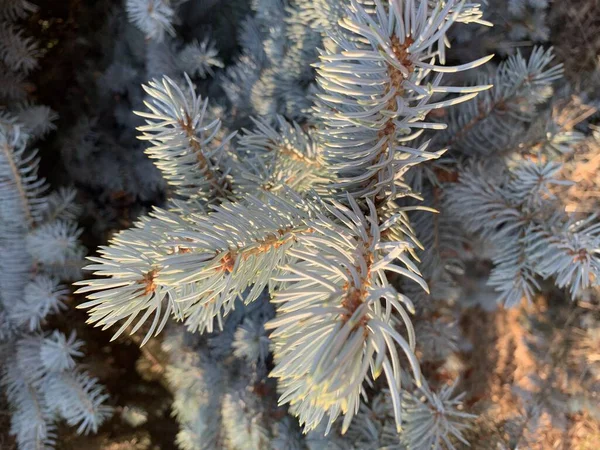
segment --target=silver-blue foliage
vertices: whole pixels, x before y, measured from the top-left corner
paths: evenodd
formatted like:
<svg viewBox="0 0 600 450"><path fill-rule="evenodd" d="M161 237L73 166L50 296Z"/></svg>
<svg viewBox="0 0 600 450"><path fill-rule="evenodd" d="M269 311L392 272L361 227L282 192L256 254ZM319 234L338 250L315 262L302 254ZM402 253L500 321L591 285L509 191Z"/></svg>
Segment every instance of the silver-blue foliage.
<svg viewBox="0 0 600 450"><path fill-rule="evenodd" d="M146 86L148 112L137 113L146 120L140 139L150 142L147 151L175 190L176 197L168 206L116 236L87 269L103 277L79 282L81 293L89 293L90 321L105 328L123 322L116 334L134 332L153 316L143 342L163 329L169 315L185 322L189 330L211 333L222 330L226 338L210 338L209 352L220 352L231 344L234 353L259 372L267 359L261 325L248 318L228 332L241 298L245 308L259 299L267 287L277 316L264 325L271 341L280 406L287 404L306 432L320 427L345 433L367 397L366 386L382 380L390 392L392 430L401 430L403 358L407 358L417 385L424 383L414 351L416 341L409 313L414 312L413 302L390 283L389 276L410 280L428 292L415 258L419 243L407 214L419 207L402 207L393 202L405 196L418 198L403 178L411 167L439 157L444 150L428 150L429 141L416 141L427 130L442 130L447 126L425 117L432 111L468 101L490 87L488 83L472 86L442 84L443 75L473 69L490 60L491 56L456 66L446 66L447 31L455 23L476 23L487 25L477 4L454 0L446 2L376 1L371 4L353 1L346 5L340 26L326 31L323 27L341 8L299 3L296 9L283 2L254 2L255 16L245 21L242 55L220 78L234 117L214 116L208 102L197 95L189 76L157 79ZM261 448L265 433L260 424L237 427L264 413L254 391L234 383L223 395L197 388L203 397L219 396L221 425L186 416L182 405L174 407L184 426L178 442L185 448L194 448L195 440L218 433L233 448ZM247 125L235 147L230 133L220 130L236 123ZM310 131L281 117L251 120L248 114L274 115L278 113L307 124ZM197 355L200 366L209 364L210 357ZM316 88L311 63L318 72ZM344 416L340 431L335 419ZM313 51L322 42L325 50ZM222 426L224 435L212 428ZM171 376L184 375L177 369Z"/></svg>
<svg viewBox="0 0 600 450"><path fill-rule="evenodd" d="M39 157L34 144L55 128L56 114L50 108L29 103L17 92L11 91L11 84L3 84L0 94L0 224L0 336L2 351L1 381L12 414L10 430L21 450L54 448L56 441L56 422L64 420L79 433L96 432L103 421L111 415L112 409L106 405L107 395L103 386L81 369L77 361L83 355L80 349L84 344L73 334L67 336L58 331L48 330L47 321L50 316L63 310L71 290L62 282L78 277L85 250L79 240L82 231L76 222L79 209L75 204L75 191L66 187L50 193L48 184L38 176ZM36 41L26 36L15 22L37 9L27 1L7 0L0 3L0 71L19 83L37 64L38 49Z"/></svg>
<svg viewBox="0 0 600 450"><path fill-rule="evenodd" d="M454 386L429 386L421 374L415 348L429 361L445 360L458 351L461 341L452 311L461 298L460 280L477 249L484 247L494 266L488 280L506 305L515 305L541 288L541 278L552 278L575 296L598 283L598 229L595 218L584 219L566 214L554 192L563 185L558 157L567 154L583 135L555 120L547 108L562 72L551 51L536 46L527 54L516 52L486 75L482 66L493 58L489 55L447 66L450 31L456 23L470 27L490 24L479 4L456 0L252 1L252 11L236 30L241 49L229 65L217 56L220 40L196 31L187 43L175 33L179 1L127 1L131 20L150 38L144 55L133 55L131 67L112 67L120 79L112 89L124 93L136 77L153 78L145 87L145 107L134 105L145 124L135 124L147 151L169 185L171 200L100 249L87 268L98 277L76 283L89 300L79 306L89 309L90 322L105 329L119 324L115 337L145 329L143 344L166 327L171 316L199 335L194 345L169 338L165 345L172 358L166 375L175 395L174 414L182 426L176 442L182 448L268 448L270 442L285 448L456 448L473 416L462 411L461 396L453 397ZM543 2L509 2L510 14L523 15L526 8L545 9ZM415 335L410 314L417 309L421 325ZM305 439L286 412L298 417ZM276 313L261 311L265 302L273 304ZM416 384L406 379L408 365Z"/></svg>

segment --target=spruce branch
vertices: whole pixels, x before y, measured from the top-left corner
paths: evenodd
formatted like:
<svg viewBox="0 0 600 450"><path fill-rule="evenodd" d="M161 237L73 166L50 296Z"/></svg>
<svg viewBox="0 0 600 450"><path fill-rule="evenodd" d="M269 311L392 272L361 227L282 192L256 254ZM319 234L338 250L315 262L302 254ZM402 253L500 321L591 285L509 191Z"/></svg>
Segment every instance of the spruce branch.
<svg viewBox="0 0 600 450"><path fill-rule="evenodd" d="M597 218L593 216L586 220L567 225L564 230L553 230L540 226L534 227L527 248L529 259L539 262L536 266L537 271L545 278L554 277L559 288L569 288L570 295L575 298L593 286L597 286L600 281L600 225L592 222Z"/></svg>
<svg viewBox="0 0 600 450"><path fill-rule="evenodd" d="M291 189L301 194L308 194L313 191L323 194L326 190L325 185L332 180L326 169L322 157L322 151L319 145L312 136L303 131L297 123L288 123L282 116L276 116L276 127L269 124L267 120L252 119L256 129L251 130L243 129L238 141L238 147L237 151L240 157L239 173L235 174L237 185L237 195L241 197L248 194L260 196L264 191L276 193Z"/></svg>
<svg viewBox="0 0 600 450"><path fill-rule="evenodd" d="M131 330L132 334L136 332L150 316L154 315L153 321L143 341L142 346L154 334L158 334L165 325L170 314L179 311L173 302L169 290L155 281L160 268L159 262L164 253L170 250L166 245L163 249L165 238L162 223L159 219L150 220L146 219L137 224L137 228L122 232L113 239L110 246L100 248L100 257L87 257L94 263L83 268L105 278L75 282L75 286L82 286L75 293L88 293L88 302L78 305L78 308L91 308L88 322L106 328L110 327L122 319L127 319L112 338L115 339L130 326L140 313L145 312Z"/></svg>
<svg viewBox="0 0 600 450"><path fill-rule="evenodd" d="M214 76L213 67L223 68L224 64L218 56L218 53L213 42L207 39L200 42L196 40L186 46L178 55L179 60L184 72L204 78L208 75Z"/></svg>
<svg viewBox="0 0 600 450"><path fill-rule="evenodd" d="M9 122L0 124L0 158L0 188L6 205L5 213L7 217L12 214L23 216L28 228L33 228L35 224L42 220L44 201L42 194L46 191L47 187L44 179L37 178L37 170L39 163L35 150L28 152L26 145L28 138L14 118ZM14 202L7 201L14 196Z"/></svg>
<svg viewBox="0 0 600 450"><path fill-rule="evenodd" d="M541 163L527 162L494 177L481 167L467 169L460 173L458 182L447 189L446 207L450 213L461 220L465 229L491 242L496 248L492 258L495 265L488 282L500 293L500 300L511 306L517 304L523 296L530 300L540 286L535 277L556 277L556 284L560 287L571 287L571 296L576 297L586 289L598 284L598 227L590 224L595 220L594 215L582 221L577 221L565 211L552 192L552 186L571 183L557 178L562 165L554 162Z"/></svg>
<svg viewBox="0 0 600 450"><path fill-rule="evenodd" d="M445 33L454 22L481 23L481 12L475 7L465 7L464 2L454 0L437 4L430 10L428 2L391 2L388 9L377 0L372 15L354 0L347 16L339 22L343 32L348 33L351 38L342 33L330 36L341 49L335 52L323 52L316 66L321 89L315 109L321 124L320 137L325 149L325 158L340 180L330 186L342 193L348 191L355 197L373 197L378 205L404 190L399 182L402 176L411 166L439 157L441 152L427 152L428 141L417 147L410 143L427 129L444 130L446 125L425 120L430 111L472 100L479 92L489 89L489 85L458 87L440 85L443 73L463 71L477 67L490 60L492 55L457 67L445 66ZM449 99L431 102L436 93L459 95ZM434 64L437 59L441 65Z"/></svg>
<svg viewBox="0 0 600 450"><path fill-rule="evenodd" d="M18 443L23 449L45 450L53 448L56 442L56 428L53 422L53 416L52 408L34 386L24 380L16 365L6 367L2 379L2 384L6 389L7 397L11 405L12 416L10 433L15 436Z"/></svg>
<svg viewBox="0 0 600 450"><path fill-rule="evenodd" d="M0 57L6 65L10 67L15 71L27 74L37 67L38 63L37 59L40 53L37 42L31 37L24 37L22 30L10 23L0 21Z"/></svg>
<svg viewBox="0 0 600 450"><path fill-rule="evenodd" d="M91 377L85 372L67 372L51 375L45 383L46 395L50 404L57 409L70 426L77 426L77 434L87 434L91 432L97 432L98 428L112 413L112 408L104 404L108 398L103 386L97 383L97 379Z"/></svg>
<svg viewBox="0 0 600 450"><path fill-rule="evenodd" d="M479 82L493 85L493 88L481 94L476 102L469 102L457 108L449 110L448 129L434 142L462 153L478 152L482 154L490 154L494 151L504 149L510 146L510 140L522 131L520 127L534 119L537 106L545 102L553 93L551 83L562 77L563 69L562 64L550 65L554 59L553 49L545 50L541 47L535 47L527 61L519 52L500 64L493 76L482 76Z"/></svg>
<svg viewBox="0 0 600 450"><path fill-rule="evenodd" d="M379 225L374 204L369 199L370 215L364 216L356 202L350 197L351 210L337 203L323 206L337 221L320 215L308 222L314 233L298 236L299 245L289 252L295 261L283 267L283 274L276 279L284 285L277 290L272 301L277 305L277 316L265 326L270 329L276 366L271 375L278 378L278 388L281 393L279 403L288 403L306 431L314 430L325 417L328 431L339 415L344 415L342 433L346 430L359 408L364 382L368 375L375 379L384 372L391 394L397 426L400 427L400 365L397 350L401 349L408 359L416 379L420 381L420 369L414 353L415 340L412 325L406 310L413 311L412 303L388 283L385 272L394 272L414 280L427 290L418 270L405 253L411 244L407 242L382 242L380 237L387 224ZM397 324L406 328L408 341L396 331ZM393 264L399 260L404 266Z"/></svg>
<svg viewBox="0 0 600 450"><path fill-rule="evenodd" d="M76 363L74 358L79 358L84 355L79 349L84 345L83 341L77 340L75 332L72 332L68 337L56 330L44 338L40 348L40 358L43 365L49 372L59 372L73 369Z"/></svg>
<svg viewBox="0 0 600 450"><path fill-rule="evenodd" d="M76 223L68 221L58 220L48 223L43 223L30 232L26 239L27 250L39 263L50 266L53 265L62 265L68 261L78 259L83 250L79 242L79 238L83 230L79 228Z"/></svg>
<svg viewBox="0 0 600 450"><path fill-rule="evenodd" d="M151 98L143 103L151 112L135 112L144 118L147 124L136 128L143 133L138 138L153 144L146 151L164 175L168 182L176 188L177 193L186 198L199 198L207 202L215 198L226 199L231 196L231 183L228 175L232 161L227 160L226 147L234 133L216 142L215 138L221 127L220 119L208 120L208 101L197 96L190 78L186 75L187 89L186 93L172 80L165 76L161 81L155 80L142 87Z"/></svg>
<svg viewBox="0 0 600 450"><path fill-rule="evenodd" d="M403 399L405 410L405 422L402 437L410 449L455 450L459 448L454 445L453 440L459 441L462 445L469 446L462 433L469 428L469 422L477 416L462 411L462 402L463 394L453 395L456 384L449 386L445 386L438 392L433 392L426 386L413 394L405 392Z"/></svg>
<svg viewBox="0 0 600 450"><path fill-rule="evenodd" d="M312 214L307 204L294 195L287 199L266 193L264 201L251 197L242 202L224 204L214 207L214 211L206 216L198 216L193 226L189 230L173 233L173 244L184 247L186 251L166 256L163 261L166 268L158 274L157 281L172 289L176 300L182 307L188 329L212 332L214 325L212 320L217 319L217 325L222 328L222 318L230 312L238 296L247 304L258 298L265 287L273 285L273 279L299 235L309 234L313 230L304 222Z"/></svg>
<svg viewBox="0 0 600 450"><path fill-rule="evenodd" d="M129 20L135 24L146 36L149 39L154 39L159 42L163 41L166 34L174 35L175 31L172 23L176 12L171 8L169 0L127 0L126 4L126 8Z"/></svg>
<svg viewBox="0 0 600 450"><path fill-rule="evenodd" d="M234 356L246 358L250 363L257 364L265 364L269 354L269 350L270 340L264 328L264 324L259 321L252 318L247 318L236 330L234 336L234 340L232 344Z"/></svg>
<svg viewBox="0 0 600 450"><path fill-rule="evenodd" d="M51 131L56 129L55 121L58 119L58 114L48 107L43 105L36 105L25 102L20 104L16 107L14 112L19 123L23 124L23 128L32 139L37 139L46 135Z"/></svg>
<svg viewBox="0 0 600 450"><path fill-rule="evenodd" d="M89 321L105 328L120 323L116 336L131 326L134 333L153 315L141 344L160 332L170 315L184 321L189 331L224 332L206 339L213 354L235 353L228 360L257 372L267 358L267 342L271 342L280 399L299 419L305 431L331 429L338 418L345 433L367 396L366 386L384 375L389 390L394 434L402 423L402 360L407 359L417 383L422 381L415 353L416 338L409 315L414 309L411 299L391 285L392 276L427 291L428 286L414 260L421 245L407 212L432 208L395 204L402 195L421 199L403 179L411 167L439 157L443 152L429 150L430 141L418 136L447 127L431 117L434 110L467 102L492 86L486 83L479 86L450 86L442 84L443 74L477 68L492 57L446 67L447 32L454 23L486 24L478 5L456 0L442 2L352 1L338 29L326 36L306 32L310 20L317 30L342 11L339 4L286 8L284 2L258 0L252 5L257 14L245 23L242 56L220 79L237 122L249 123L243 113L256 112L272 117L253 120L253 129L244 128L234 151L221 129L222 106L212 109L195 92L189 76L184 89L167 76L146 85L148 112L138 113L147 123L137 129L152 146L147 150L178 195L166 210L156 210L133 229L119 234L87 268L100 278L79 282L79 292L88 294ZM208 393L211 377L198 365L198 393L186 396L184 368L166 370L178 388L175 411L184 426L177 439L184 448L207 447L224 436L210 427L223 427L231 446L262 446L270 431L249 419L248 413L263 414L254 404L257 392L246 388ZM249 308L261 307L267 289L278 312L263 328L264 317L245 316ZM312 115L308 114L315 46L325 48L315 64L319 89ZM277 116L276 112L307 122L306 128ZM479 204L484 211L502 206L488 206L484 195ZM208 407L219 409L219 413L207 418Z"/></svg>
<svg viewBox="0 0 600 450"><path fill-rule="evenodd" d="M0 1L0 69L3 73L2 92L9 99L23 102L6 104L0 114L0 310L2 318L3 383L12 414L10 434L14 436L20 449L48 450L56 446L56 422L62 418L74 425L79 425L78 431L95 430L100 422L110 414L110 408L103 405L107 397L97 383L82 373L79 380L88 379L83 388L94 405L94 411L87 407L86 400L82 395L67 397L65 392L52 399L49 381L58 377L72 377L81 344L72 333L69 337L57 332L42 331L48 316L64 309L69 290L59 283L59 276L73 271L71 265L85 253L77 239L81 233L74 222L73 193L62 192L49 196L45 195L47 187L44 179L38 177L39 159L31 144L54 129L57 116L49 107L35 105L24 100L22 76L37 67L38 45L32 38L25 38L21 29L7 21L20 19L36 8L28 2L23 0Z"/></svg>
<svg viewBox="0 0 600 450"><path fill-rule="evenodd" d="M78 306L82 308L91 308L90 322L109 327L121 319L128 318L114 337L122 333L142 311L147 311L134 327L132 333L138 330L151 313L155 313L155 319L143 342L162 330L170 313L181 319L185 318L189 330L213 330L215 318L222 327L222 318L230 312L237 297L244 295L244 301L249 303L256 299L267 285L298 234L311 231L302 221L309 213L305 204L297 198L286 199L267 194L265 202L251 197L240 203L228 203L213 207L213 211L207 215L193 214L186 220L175 214L158 211L156 218L140 223L139 228L123 232L114 239L110 247L102 247L102 257L88 258L95 263L85 268L107 278L84 281L74 284L82 286L77 293L100 292L89 294L90 301ZM251 286L251 291L244 293Z"/></svg>
<svg viewBox="0 0 600 450"><path fill-rule="evenodd" d="M16 322L19 326L24 325L31 331L35 331L40 329L41 324L49 314L58 312L65 307L64 303L70 291L64 286L59 284L57 280L42 274L39 274L26 284L23 293L23 299L15 304L10 310L10 318Z"/></svg>

